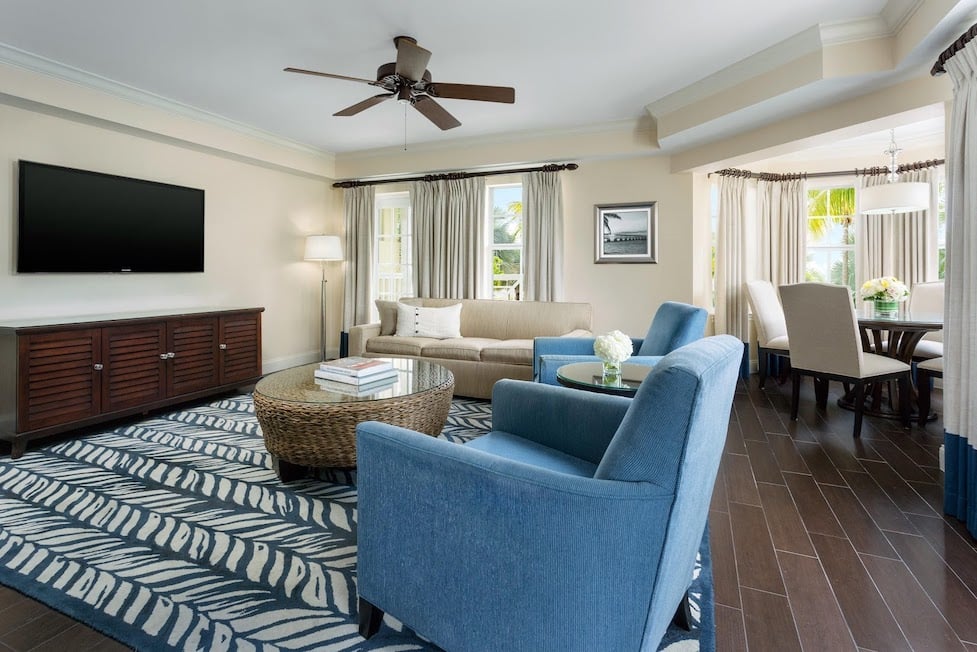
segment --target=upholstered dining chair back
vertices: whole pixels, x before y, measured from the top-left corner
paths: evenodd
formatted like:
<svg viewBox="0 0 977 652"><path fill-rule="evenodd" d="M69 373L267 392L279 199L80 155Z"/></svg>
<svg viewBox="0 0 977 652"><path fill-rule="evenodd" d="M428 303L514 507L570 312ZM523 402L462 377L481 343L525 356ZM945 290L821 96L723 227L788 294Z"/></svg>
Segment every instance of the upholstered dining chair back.
<svg viewBox="0 0 977 652"><path fill-rule="evenodd" d="M780 292L788 333L792 366L811 371L858 378L862 375L863 356L851 291L847 286L819 283L801 283L780 286Z"/></svg>
<svg viewBox="0 0 977 652"><path fill-rule="evenodd" d="M786 321L783 308L773 285L769 281L757 280L746 283L749 303L752 311L759 345L763 347L774 340L788 335Z"/></svg>
<svg viewBox="0 0 977 652"><path fill-rule="evenodd" d="M918 283L913 286L910 295L908 308L911 313L937 314L944 315L944 306L945 286L944 281ZM927 332L922 339L943 342L942 330Z"/></svg>

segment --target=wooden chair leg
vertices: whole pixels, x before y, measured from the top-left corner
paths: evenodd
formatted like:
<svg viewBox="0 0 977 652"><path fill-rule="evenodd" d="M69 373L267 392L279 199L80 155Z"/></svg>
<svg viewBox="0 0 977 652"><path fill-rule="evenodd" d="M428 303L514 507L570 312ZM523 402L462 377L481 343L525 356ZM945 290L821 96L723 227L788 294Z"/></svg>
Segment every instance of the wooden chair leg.
<svg viewBox="0 0 977 652"><path fill-rule="evenodd" d="M759 388L763 389L767 376L767 372L769 353L764 349L758 347L758 357L759 379Z"/></svg>
<svg viewBox="0 0 977 652"><path fill-rule="evenodd" d="M358 628L360 635L367 640L377 633L384 615L384 612L363 598L358 598Z"/></svg>
<svg viewBox="0 0 977 652"><path fill-rule="evenodd" d="M907 428L911 426L911 422L910 409L911 411L910 398L911 376L908 372L898 379L899 392L899 405L901 418L903 426Z"/></svg>
<svg viewBox="0 0 977 652"><path fill-rule="evenodd" d="M790 418L793 422L797 420L799 404L800 378L800 373L796 370L792 370L791 375L792 385L791 408Z"/></svg>
<svg viewBox="0 0 977 652"><path fill-rule="evenodd" d="M929 417L931 402L931 377L929 373L926 369L917 369L918 408L918 426L925 427Z"/></svg>
<svg viewBox="0 0 977 652"><path fill-rule="evenodd" d="M814 377L814 383L817 408L826 409L828 396L829 383L829 379Z"/></svg>
<svg viewBox="0 0 977 652"><path fill-rule="evenodd" d="M855 416L854 421L853 438L860 438L863 417L864 405L864 391L865 387L863 382L857 380L855 387L855 401L854 408Z"/></svg>

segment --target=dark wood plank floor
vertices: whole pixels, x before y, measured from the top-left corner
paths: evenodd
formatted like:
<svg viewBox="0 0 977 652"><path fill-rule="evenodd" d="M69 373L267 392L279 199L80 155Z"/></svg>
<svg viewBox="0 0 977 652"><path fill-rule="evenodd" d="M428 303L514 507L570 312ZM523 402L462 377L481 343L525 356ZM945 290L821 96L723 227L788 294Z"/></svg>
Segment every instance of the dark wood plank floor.
<svg viewBox="0 0 977 652"><path fill-rule="evenodd" d="M853 414L836 406L841 387L833 383L827 410L817 410L810 380L803 387L798 422L789 422L790 385L768 380L765 390L758 390L756 376L738 388L709 520L713 554L718 650L920 650L977 650L977 544L957 520L943 516L939 448L942 441L942 419L906 430L894 421L866 417L860 442L852 439ZM942 410L941 393L935 391L934 410Z"/></svg>
<svg viewBox="0 0 977 652"><path fill-rule="evenodd" d="M833 384L827 411L817 411L810 381L804 385L799 422L788 421L789 385L769 380L765 391L756 389L756 376L738 388L725 451L710 513L715 589L717 642L718 651L859 650L977 650L977 545L957 521L942 516L942 476L938 466L938 451L942 438L942 420L906 431L897 423L867 417L860 442L851 438L852 414L835 406L839 388ZM127 649L85 626L9 589L0 587L0 651L110 651ZM942 410L940 391L935 392L934 410Z"/></svg>

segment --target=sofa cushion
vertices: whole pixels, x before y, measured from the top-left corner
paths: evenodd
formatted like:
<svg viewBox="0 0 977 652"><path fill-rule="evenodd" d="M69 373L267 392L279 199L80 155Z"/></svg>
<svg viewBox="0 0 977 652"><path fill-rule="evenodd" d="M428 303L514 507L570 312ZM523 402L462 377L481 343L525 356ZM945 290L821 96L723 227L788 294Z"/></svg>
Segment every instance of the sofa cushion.
<svg viewBox="0 0 977 652"><path fill-rule="evenodd" d="M431 341L423 346L421 353L422 357L477 361L483 360L482 352L486 346L494 344L498 341L482 338L453 338L441 340Z"/></svg>
<svg viewBox="0 0 977 652"><path fill-rule="evenodd" d="M481 361L517 364L532 365L533 347L533 339L512 339L499 341L487 340L491 343L484 346L481 351Z"/></svg>
<svg viewBox="0 0 977 652"><path fill-rule="evenodd" d="M426 337L439 339L460 338L462 334L460 328L462 307L461 303L439 308L412 306L401 302L397 307L397 319L396 336Z"/></svg>
<svg viewBox="0 0 977 652"><path fill-rule="evenodd" d="M421 357L424 345L438 341L430 338L410 337L405 337L390 335L388 336L378 336L370 338L366 344L366 351L375 354L396 355Z"/></svg>
<svg viewBox="0 0 977 652"><path fill-rule="evenodd" d="M380 336L394 335L396 331L398 301L380 300L375 300L375 305L378 311L380 320Z"/></svg>

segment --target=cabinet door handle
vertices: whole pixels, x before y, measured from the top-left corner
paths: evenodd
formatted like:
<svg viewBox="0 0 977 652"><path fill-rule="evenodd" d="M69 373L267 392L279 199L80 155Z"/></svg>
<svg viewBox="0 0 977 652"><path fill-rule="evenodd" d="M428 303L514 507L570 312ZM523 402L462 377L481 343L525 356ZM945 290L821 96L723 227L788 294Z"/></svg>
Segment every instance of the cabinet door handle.
<svg viewBox="0 0 977 652"><path fill-rule="evenodd" d="M161 360L167 360L169 356L168 355L167 353L161 353L159 356Z"/></svg>
<svg viewBox="0 0 977 652"><path fill-rule="evenodd" d="M103 369L103 365L99 363L95 363L92 368L96 371L100 371Z"/></svg>
<svg viewBox="0 0 977 652"><path fill-rule="evenodd" d="M167 353L167 358L172 359L176 357L176 356L175 352L171 352Z"/></svg>
<svg viewBox="0 0 977 652"><path fill-rule="evenodd" d="M219 349L222 350L226 350L227 348L227 344L223 343L220 343L219 345Z"/></svg>

